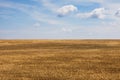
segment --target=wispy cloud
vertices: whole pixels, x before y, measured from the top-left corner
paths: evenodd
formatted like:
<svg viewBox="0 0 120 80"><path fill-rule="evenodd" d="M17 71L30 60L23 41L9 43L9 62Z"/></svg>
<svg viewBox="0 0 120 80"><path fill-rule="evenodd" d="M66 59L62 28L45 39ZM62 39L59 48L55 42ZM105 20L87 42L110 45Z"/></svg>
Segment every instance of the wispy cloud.
<svg viewBox="0 0 120 80"><path fill-rule="evenodd" d="M34 19L40 22L44 22L50 24L63 24L58 21L53 19L51 19L51 15L48 15L41 11L41 9L34 5L23 4L19 3L9 2L2 2L1 4L0 2L0 7L9 8L18 10L23 12L27 14L33 18Z"/></svg>
<svg viewBox="0 0 120 80"><path fill-rule="evenodd" d="M51 2L53 0L32 0L38 3L43 5L44 8L53 12L56 12L56 9L59 7Z"/></svg>

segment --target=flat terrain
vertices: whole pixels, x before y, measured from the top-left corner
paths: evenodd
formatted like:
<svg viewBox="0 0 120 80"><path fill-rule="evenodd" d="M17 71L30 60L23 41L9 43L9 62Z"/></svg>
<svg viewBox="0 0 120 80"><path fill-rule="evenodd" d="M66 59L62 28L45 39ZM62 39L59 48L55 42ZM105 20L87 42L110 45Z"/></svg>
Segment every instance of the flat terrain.
<svg viewBox="0 0 120 80"><path fill-rule="evenodd" d="M120 80L120 40L0 40L0 80Z"/></svg>

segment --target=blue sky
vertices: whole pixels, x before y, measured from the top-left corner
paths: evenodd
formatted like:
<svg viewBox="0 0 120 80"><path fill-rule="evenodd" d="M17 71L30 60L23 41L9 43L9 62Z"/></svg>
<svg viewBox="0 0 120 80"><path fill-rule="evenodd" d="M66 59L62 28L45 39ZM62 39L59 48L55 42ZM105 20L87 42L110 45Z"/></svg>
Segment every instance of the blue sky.
<svg viewBox="0 0 120 80"><path fill-rule="evenodd" d="M120 39L120 13L120 0L0 0L0 39Z"/></svg>

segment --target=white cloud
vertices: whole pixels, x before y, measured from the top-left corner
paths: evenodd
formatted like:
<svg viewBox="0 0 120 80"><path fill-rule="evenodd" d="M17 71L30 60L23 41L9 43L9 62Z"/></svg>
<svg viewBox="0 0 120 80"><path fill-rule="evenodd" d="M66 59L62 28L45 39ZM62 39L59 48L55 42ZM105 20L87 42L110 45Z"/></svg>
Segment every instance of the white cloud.
<svg viewBox="0 0 120 80"><path fill-rule="evenodd" d="M64 6L60 8L57 10L58 14L58 16L64 16L70 13L78 10L77 7L76 7L73 5L68 5Z"/></svg>
<svg viewBox="0 0 120 80"><path fill-rule="evenodd" d="M105 10L104 8L96 8L98 9L94 9L91 13L91 17L94 18L104 19L105 17L105 12L104 14Z"/></svg>
<svg viewBox="0 0 120 80"><path fill-rule="evenodd" d="M97 8L92 11L87 13L81 13L77 14L78 17L83 18L93 18L104 19L106 15L105 14L105 9L103 8Z"/></svg>
<svg viewBox="0 0 120 80"><path fill-rule="evenodd" d="M120 8L116 11L115 16L120 17Z"/></svg>
<svg viewBox="0 0 120 80"><path fill-rule="evenodd" d="M63 27L62 30L64 32L72 32L72 29Z"/></svg>
<svg viewBox="0 0 120 80"><path fill-rule="evenodd" d="M32 26L36 27L40 27L40 23L36 23Z"/></svg>

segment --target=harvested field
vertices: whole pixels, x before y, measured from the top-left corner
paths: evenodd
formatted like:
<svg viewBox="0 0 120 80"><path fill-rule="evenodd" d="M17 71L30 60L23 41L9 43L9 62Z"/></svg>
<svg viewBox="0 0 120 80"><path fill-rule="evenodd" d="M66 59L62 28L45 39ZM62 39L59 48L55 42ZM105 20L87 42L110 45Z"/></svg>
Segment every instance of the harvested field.
<svg viewBox="0 0 120 80"><path fill-rule="evenodd" d="M0 40L0 80L120 80L120 41L118 40Z"/></svg>

